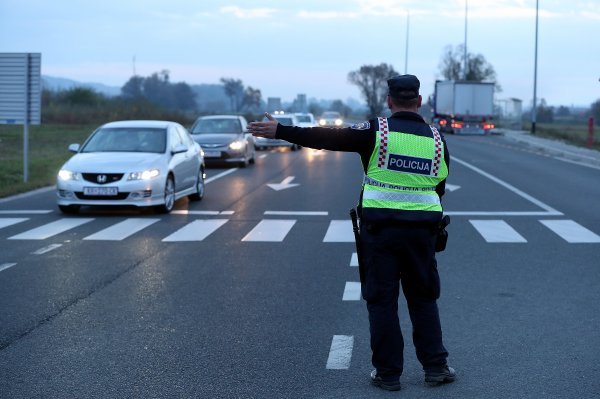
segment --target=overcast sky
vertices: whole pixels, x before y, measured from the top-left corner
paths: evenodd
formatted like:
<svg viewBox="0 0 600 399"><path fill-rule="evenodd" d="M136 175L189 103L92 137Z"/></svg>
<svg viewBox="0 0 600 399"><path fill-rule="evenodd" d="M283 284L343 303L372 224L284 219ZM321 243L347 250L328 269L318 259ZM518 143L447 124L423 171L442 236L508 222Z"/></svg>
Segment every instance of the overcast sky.
<svg viewBox="0 0 600 399"><path fill-rule="evenodd" d="M408 72L420 78L424 97L432 93L435 79L440 78L439 65L445 46L463 44L467 30L467 48L470 53L481 54L493 66L502 90L496 98L520 98L527 107L533 99L536 0L468 0L465 25L465 0L236 0L108 0L96 1L74 0L0 0L0 52L40 52L42 56L42 74L121 87L135 73L144 77L162 70L169 70L172 82L201 83L218 83L221 76L241 79L245 85L260 89L264 97L279 97L288 102L299 93L323 99L362 99L357 87L347 82L347 74L363 65L390 64L400 73ZM537 97L553 105L589 105L600 97L600 0L539 0L539 20ZM406 52L408 22L408 58Z"/></svg>

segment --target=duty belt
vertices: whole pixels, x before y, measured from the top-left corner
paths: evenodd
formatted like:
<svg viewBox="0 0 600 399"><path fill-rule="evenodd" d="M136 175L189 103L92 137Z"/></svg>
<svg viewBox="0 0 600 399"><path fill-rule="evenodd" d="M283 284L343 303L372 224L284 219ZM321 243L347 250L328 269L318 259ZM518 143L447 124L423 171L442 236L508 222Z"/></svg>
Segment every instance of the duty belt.
<svg viewBox="0 0 600 399"><path fill-rule="evenodd" d="M363 184L367 184L373 186L379 187L396 190L411 191L435 191L436 187L415 187L395 185L386 183L380 182L370 177L365 175L363 180Z"/></svg>

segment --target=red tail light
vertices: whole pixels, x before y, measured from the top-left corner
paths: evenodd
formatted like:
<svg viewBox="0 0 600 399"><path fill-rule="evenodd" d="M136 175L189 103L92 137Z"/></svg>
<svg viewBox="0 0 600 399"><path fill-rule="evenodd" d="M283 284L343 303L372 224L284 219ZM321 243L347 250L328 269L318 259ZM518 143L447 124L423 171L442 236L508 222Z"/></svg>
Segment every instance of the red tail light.
<svg viewBox="0 0 600 399"><path fill-rule="evenodd" d="M446 126L447 122L447 121L443 119L439 121L440 126Z"/></svg>
<svg viewBox="0 0 600 399"><path fill-rule="evenodd" d="M461 122L454 121L451 123L451 127L454 128L459 129L463 127L463 123Z"/></svg>
<svg viewBox="0 0 600 399"><path fill-rule="evenodd" d="M492 129L494 128L494 124L490 123L485 123L483 126L483 128L487 130Z"/></svg>

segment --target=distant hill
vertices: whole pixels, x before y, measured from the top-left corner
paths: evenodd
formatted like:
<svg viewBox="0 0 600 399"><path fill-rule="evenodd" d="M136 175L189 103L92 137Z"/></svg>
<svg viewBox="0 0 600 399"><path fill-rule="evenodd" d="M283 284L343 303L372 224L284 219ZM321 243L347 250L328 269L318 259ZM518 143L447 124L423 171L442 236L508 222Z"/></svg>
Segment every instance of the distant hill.
<svg viewBox="0 0 600 399"><path fill-rule="evenodd" d="M77 87L83 87L90 88L109 97L120 95L121 91L121 87L110 86L99 83L95 83L81 82L65 78L48 76L49 75L41 75L43 88L53 91L57 91L68 90Z"/></svg>

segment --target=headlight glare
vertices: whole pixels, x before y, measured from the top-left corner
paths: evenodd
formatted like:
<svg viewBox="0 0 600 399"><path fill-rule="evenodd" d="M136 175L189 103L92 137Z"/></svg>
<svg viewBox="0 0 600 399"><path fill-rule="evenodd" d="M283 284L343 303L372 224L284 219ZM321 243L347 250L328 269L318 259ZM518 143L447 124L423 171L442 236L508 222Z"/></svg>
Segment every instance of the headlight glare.
<svg viewBox="0 0 600 399"><path fill-rule="evenodd" d="M236 140L229 144L229 148L233 150L238 150L242 149L244 144L242 141Z"/></svg>
<svg viewBox="0 0 600 399"><path fill-rule="evenodd" d="M63 181L78 180L80 179L80 175L79 173L70 171L65 169L61 169L58 173L58 178Z"/></svg>
<svg viewBox="0 0 600 399"><path fill-rule="evenodd" d="M337 126L341 126L343 122L341 119L336 119L335 121L335 125Z"/></svg>
<svg viewBox="0 0 600 399"><path fill-rule="evenodd" d="M138 172L131 172L128 177L128 180L148 180L156 177L160 175L160 171L157 169L149 169L151 170L147 170Z"/></svg>

